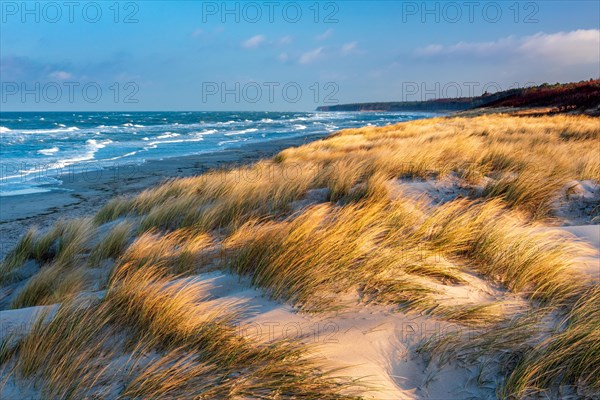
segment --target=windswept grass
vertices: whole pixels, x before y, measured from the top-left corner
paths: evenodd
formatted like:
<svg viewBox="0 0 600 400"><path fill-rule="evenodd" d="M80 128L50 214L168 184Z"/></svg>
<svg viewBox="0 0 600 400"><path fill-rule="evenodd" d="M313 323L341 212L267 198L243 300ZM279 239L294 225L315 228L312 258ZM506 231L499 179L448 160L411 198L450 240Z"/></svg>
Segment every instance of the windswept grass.
<svg viewBox="0 0 600 400"><path fill-rule="evenodd" d="M4 281L13 270L21 266L31 257L34 252L34 248L38 234L37 228L34 227L29 229L21 238L17 244L6 256L0 265L0 282Z"/></svg>
<svg viewBox="0 0 600 400"><path fill-rule="evenodd" d="M101 241L97 243L91 252L88 261L89 265L94 266L99 265L102 260L109 258L117 258L125 250L130 239L133 228L133 223L129 221L123 221L113 227Z"/></svg>
<svg viewBox="0 0 600 400"><path fill-rule="evenodd" d="M531 351L527 352L509 375L504 388L504 395L518 398L522 398L531 395L537 395L559 384L582 387L589 393L600 393L600 317L600 287L596 286L588 290L574 306L564 321L560 331L539 342Z"/></svg>
<svg viewBox="0 0 600 400"><path fill-rule="evenodd" d="M41 271L27 281L11 304L15 307L63 302L55 315L46 315L13 346L7 341L0 343L0 357L10 369L10 379L33 380L47 398L88 398L95 396L130 398L278 398L336 399L355 394L356 383L330 375L333 371L308 356L306 347L297 342L253 343L234 334L234 324L242 309L239 304L210 301L203 285L186 276L220 266L250 277L252 284L265 289L270 295L307 311L331 310L351 302L390 304L477 329L478 337L448 336L422 347L434 356L441 354L472 364L479 357L499 356L500 369L505 377L503 396L523 398L564 383L597 390L599 386L597 288L579 268L582 257L591 254L592 248L544 224L570 181L591 180L600 183L600 160L597 156L598 119L580 116L523 117L488 115L474 118L435 118L379 128L368 127L341 131L328 138L282 152L275 157L249 166L211 172L195 177L171 180L131 198L116 198L106 204L93 219L62 221L45 233L30 229L0 265L0 281L9 280L28 259L38 262ZM530 300L528 306L547 315L567 315L559 330L546 331L540 319L512 308L507 300L446 303L449 295L471 284L475 276L495 283ZM85 289L84 267L103 265L104 260L115 261L104 300L84 303L75 295ZM413 180L439 180L444 177L461 188L440 199L427 192L417 199L402 188ZM98 241L90 240L111 221L126 217ZM116 367L122 356L128 360Z"/></svg>
<svg viewBox="0 0 600 400"><path fill-rule="evenodd" d="M480 364L482 358L491 360L489 367L484 365L482 373L503 374L498 397L510 399L535 398L539 396L560 397L560 393L577 392L580 396L586 393L592 396L600 390L600 366L598 362L600 351L599 325L600 317L597 305L600 298L600 288L596 286L589 289L555 327L551 328L553 322L560 314L551 309L539 309L525 314L509 321L505 321L478 332L457 332L439 337L433 337L423 342L418 351L428 355L442 365L452 360L462 362L469 366Z"/></svg>
<svg viewBox="0 0 600 400"><path fill-rule="evenodd" d="M557 175L552 176L546 173L542 173L526 170L519 174L511 173L505 175L496 181L488 184L483 191L483 196L491 198L500 198L504 200L508 206L525 211L537 219L548 216L552 210L552 204L556 197L556 194L568 183L567 178Z"/></svg>
<svg viewBox="0 0 600 400"><path fill-rule="evenodd" d="M395 297L398 303L412 303L417 309L436 308L427 294L435 292L427 280L451 285L463 282L461 269L472 269L504 284L510 289L555 304L576 300L586 288L581 283L587 278L576 270L580 258L592 252L591 248L556 231L523 222L517 215L510 215L499 201L483 203L460 200L441 205L427 215L421 205L406 198L390 202L370 202L340 206L322 205L313 207L285 221L251 221L230 236L224 247L234 250L229 266L237 273L251 275L253 284L269 288L272 295L302 306L310 304L325 306L335 295L357 288L373 300L373 296L387 302ZM444 256L460 262L458 267L443 261Z"/></svg>
<svg viewBox="0 0 600 400"><path fill-rule="evenodd" d="M172 275L178 275L198 271L200 267L208 263L210 259L209 253L212 249L213 243L209 234L199 233L189 229L180 229L169 233L163 234L157 231L150 231L143 234L134 241L126 250L119 259L119 263L132 265L128 268L142 268L146 265L164 265Z"/></svg>
<svg viewBox="0 0 600 400"><path fill-rule="evenodd" d="M558 304L570 299L576 299L585 289L582 285L587 279L576 267L581 264L581 257L596 253L590 246L554 229L535 224L524 223L518 214L505 212L501 203L495 202L475 203L462 200L445 204L436 209L423 226L426 237L457 255L461 255L471 260L471 267L489 277L498 280L514 291L527 293L533 298L549 301Z"/></svg>
<svg viewBox="0 0 600 400"><path fill-rule="evenodd" d="M41 271L28 280L26 284L17 295L12 303L12 308L20 308L33 306L54 304L69 300L69 299L85 289L85 273L82 268L69 269L60 264L50 264L42 268Z"/></svg>
<svg viewBox="0 0 600 400"><path fill-rule="evenodd" d="M26 260L34 260L41 264L54 262L65 267L73 267L77 265L78 260L86 250L86 246L93 233L94 228L91 219L87 218L63 221L59 221L53 228L42 234L35 228L31 228L20 240L16 247L5 257L0 268L0 276L4 278L11 272L22 265Z"/></svg>
<svg viewBox="0 0 600 400"><path fill-rule="evenodd" d="M238 335L233 324L240 311L240 304L208 302L202 283L183 280L170 281L158 268L148 268L125 274L118 272L104 300L94 302L78 300L67 302L54 311L42 312L28 333L14 341L5 358L5 366L14 380L30 379L45 398L78 399L110 395L119 398L219 398L338 399L355 398L354 393L365 386L349 380L332 376L333 370L325 371L316 359L307 355L305 345L292 342L274 342L262 345L253 343Z"/></svg>

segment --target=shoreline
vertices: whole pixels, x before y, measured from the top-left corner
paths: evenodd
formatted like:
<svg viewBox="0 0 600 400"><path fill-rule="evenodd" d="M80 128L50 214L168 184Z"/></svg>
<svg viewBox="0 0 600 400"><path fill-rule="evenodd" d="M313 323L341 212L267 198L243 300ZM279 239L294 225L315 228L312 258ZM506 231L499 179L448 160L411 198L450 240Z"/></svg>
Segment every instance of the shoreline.
<svg viewBox="0 0 600 400"><path fill-rule="evenodd" d="M287 148L297 146L329 136L329 132L322 133L251 143L235 148L231 148L216 152L210 152L193 155L148 160L141 164L125 164L123 172L113 167L93 171L95 176L81 172L70 174L62 174L58 178L63 182L59 188L53 187L50 191L2 197L0 201L0 234L2 241L0 248L0 259L18 242L20 237L29 227L34 226L43 229L52 225L58 220L65 217L70 218L80 217L92 214L103 206L107 200L116 196L136 194L167 179L198 175L214 169L252 163L270 157Z"/></svg>

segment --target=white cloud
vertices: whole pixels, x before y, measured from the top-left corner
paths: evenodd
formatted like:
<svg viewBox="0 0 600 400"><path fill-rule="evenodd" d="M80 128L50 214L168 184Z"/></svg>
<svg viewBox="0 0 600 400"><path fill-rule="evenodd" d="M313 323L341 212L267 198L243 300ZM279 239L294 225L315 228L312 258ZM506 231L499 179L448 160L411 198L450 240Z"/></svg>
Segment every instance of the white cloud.
<svg viewBox="0 0 600 400"><path fill-rule="evenodd" d="M260 34L252 37L246 40L241 43L242 47L249 49L256 48L266 41L266 36Z"/></svg>
<svg viewBox="0 0 600 400"><path fill-rule="evenodd" d="M191 33L192 38L193 37L198 37L203 35L204 34L204 30L200 28L199 28L195 30Z"/></svg>
<svg viewBox="0 0 600 400"><path fill-rule="evenodd" d="M324 49L324 47L320 47L313 50L306 52L302 54L301 55L299 59L299 63L304 64L312 63L313 62L319 58L322 54Z"/></svg>
<svg viewBox="0 0 600 400"><path fill-rule="evenodd" d="M278 60L282 62L287 62L289 60L289 56L288 53L284 52L280 54L279 53Z"/></svg>
<svg viewBox="0 0 600 400"><path fill-rule="evenodd" d="M317 40L322 41L327 39L331 37L333 33L333 29L329 28L331 29L328 29L322 33L316 36Z"/></svg>
<svg viewBox="0 0 600 400"><path fill-rule="evenodd" d="M279 39L278 38L277 44L282 46L285 45L291 44L293 40L292 36L287 35L285 36L284 36Z"/></svg>
<svg viewBox="0 0 600 400"><path fill-rule="evenodd" d="M600 63L600 30L577 30L569 32L561 32L553 34L546 34L540 33L526 38L522 42L519 48L521 52L529 54L534 57L539 57L561 63L574 65L579 64Z"/></svg>
<svg viewBox="0 0 600 400"><path fill-rule="evenodd" d="M61 80L66 80L74 78L72 77L74 76L70 73L65 71L55 71L51 73L50 72L49 76L54 79Z"/></svg>
<svg viewBox="0 0 600 400"><path fill-rule="evenodd" d="M522 37L509 36L495 41L481 42L460 42L449 46L439 45L430 45L419 49L415 52L416 56L427 58L444 57L470 57L494 59L501 58L519 59L528 58L539 61L556 63L562 65L575 65L597 63L600 58L600 30L577 30L568 32L559 32L550 34L544 33L538 33L534 35Z"/></svg>
<svg viewBox="0 0 600 400"><path fill-rule="evenodd" d="M356 41L344 44L341 48L341 52L343 55L347 55L355 53L359 53L358 47L358 43Z"/></svg>

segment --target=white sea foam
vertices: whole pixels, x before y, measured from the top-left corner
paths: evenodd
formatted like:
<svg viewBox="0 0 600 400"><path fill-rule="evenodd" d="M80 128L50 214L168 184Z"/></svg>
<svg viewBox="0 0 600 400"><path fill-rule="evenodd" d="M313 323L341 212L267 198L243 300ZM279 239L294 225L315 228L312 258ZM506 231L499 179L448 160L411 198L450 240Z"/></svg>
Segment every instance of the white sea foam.
<svg viewBox="0 0 600 400"><path fill-rule="evenodd" d="M42 149L37 151L38 154L47 155L51 155L57 153L60 149L57 147L51 147L53 148L46 149Z"/></svg>
<svg viewBox="0 0 600 400"><path fill-rule="evenodd" d="M94 139L90 139L86 141L86 149L85 153L61 160L56 163L55 168L61 168L81 162L89 161L94 159L96 152L100 149L104 148L108 144L113 143L113 141L109 139L104 140L100 141Z"/></svg>
<svg viewBox="0 0 600 400"><path fill-rule="evenodd" d="M35 129L27 130L27 129L14 131L12 132L17 132L23 134L47 134L62 133L78 131L80 129L79 128L75 126L75 127L62 128L50 129Z"/></svg>
<svg viewBox="0 0 600 400"><path fill-rule="evenodd" d="M109 139L98 141L94 139L90 139L86 141L86 144L89 148L93 150L97 150L106 147L107 144L113 143L113 141Z"/></svg>
<svg viewBox="0 0 600 400"><path fill-rule="evenodd" d="M258 129L256 128L247 128L249 129L245 129L237 131L233 131L223 134L226 136L236 135L241 134L249 133L258 131Z"/></svg>
<svg viewBox="0 0 600 400"><path fill-rule="evenodd" d="M180 134L171 132L165 132L165 133L156 137L156 139L164 139L169 138L176 137L180 136Z"/></svg>
<svg viewBox="0 0 600 400"><path fill-rule="evenodd" d="M153 141L149 143L149 146L146 146L145 149L150 148L155 148L159 145L164 144L185 143L190 142L197 142L202 141L205 139L201 136L197 136L189 139L187 139L167 140Z"/></svg>
<svg viewBox="0 0 600 400"><path fill-rule="evenodd" d="M7 133L12 131L8 128L1 126L0 127L0 133Z"/></svg>

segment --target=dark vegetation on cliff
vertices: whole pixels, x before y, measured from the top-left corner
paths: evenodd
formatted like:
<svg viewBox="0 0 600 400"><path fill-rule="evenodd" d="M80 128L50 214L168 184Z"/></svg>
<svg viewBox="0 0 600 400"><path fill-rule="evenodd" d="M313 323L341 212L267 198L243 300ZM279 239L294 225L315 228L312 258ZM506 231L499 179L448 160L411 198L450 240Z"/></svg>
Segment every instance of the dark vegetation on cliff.
<svg viewBox="0 0 600 400"><path fill-rule="evenodd" d="M534 87L512 89L491 94L487 93L474 97L446 98L423 101L395 102L379 102L344 104L318 107L317 111L426 111L437 112L460 111L481 108L488 108L513 107L517 108L546 107L556 112L576 112L594 115L600 115L600 79L574 83L560 84L544 84Z"/></svg>

